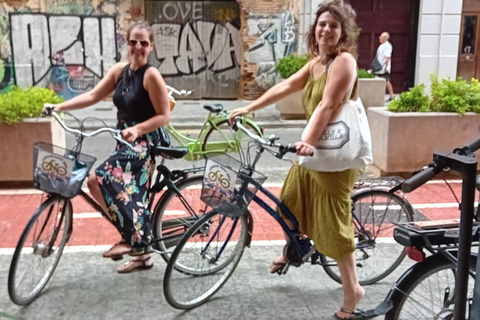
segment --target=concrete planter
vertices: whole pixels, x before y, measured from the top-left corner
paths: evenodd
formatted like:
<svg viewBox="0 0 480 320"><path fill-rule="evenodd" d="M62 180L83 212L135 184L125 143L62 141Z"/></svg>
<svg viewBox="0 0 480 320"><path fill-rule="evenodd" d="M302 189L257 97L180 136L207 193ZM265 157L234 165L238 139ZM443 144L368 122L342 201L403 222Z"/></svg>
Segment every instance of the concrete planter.
<svg viewBox="0 0 480 320"><path fill-rule="evenodd" d="M283 119L291 120L296 119L306 119L305 115L302 100L302 91L298 91L277 102L275 105L276 109L280 112L282 120Z"/></svg>
<svg viewBox="0 0 480 320"><path fill-rule="evenodd" d="M361 99L363 104L366 109L370 107L380 107L385 105L385 99L386 81L384 78L377 77L373 78L363 78L359 79L358 84L358 94Z"/></svg>
<svg viewBox="0 0 480 320"><path fill-rule="evenodd" d="M389 112L386 107L368 108L367 113L371 131L373 152L373 165L379 169L381 175L408 175L433 161L433 153L437 151L445 151L450 152L457 147L463 147L478 138L480 114L468 113L462 116L455 113L419 113L415 112L409 113L397 113ZM478 157L480 152L476 152Z"/></svg>
<svg viewBox="0 0 480 320"><path fill-rule="evenodd" d="M371 107L379 107L384 105L386 82L384 78L377 77L368 79L364 78L358 80L358 94L366 110ZM302 91L299 91L283 99L276 103L276 108L281 114L281 118L286 119L305 119L304 109L302 103Z"/></svg>
<svg viewBox="0 0 480 320"><path fill-rule="evenodd" d="M57 121L51 118L45 118L43 119L26 119L20 123L12 125L0 124L0 154L2 154L2 159L0 169L0 186L28 186L33 179L33 144L37 142L42 141L63 147L66 145L65 134L64 130Z"/></svg>

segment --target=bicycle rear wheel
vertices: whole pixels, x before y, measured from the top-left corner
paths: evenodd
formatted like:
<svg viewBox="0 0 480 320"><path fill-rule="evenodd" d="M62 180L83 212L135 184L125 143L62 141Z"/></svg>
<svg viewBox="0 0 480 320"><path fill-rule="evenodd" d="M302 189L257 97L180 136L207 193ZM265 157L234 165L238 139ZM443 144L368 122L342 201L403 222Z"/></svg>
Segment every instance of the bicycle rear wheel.
<svg viewBox="0 0 480 320"><path fill-rule="evenodd" d="M46 200L36 211L25 228L19 240L14 253L10 267L8 281L8 290L11 301L18 305L26 305L35 300L51 278L60 259L65 245L71 232L72 224L72 207L69 199L54 196Z"/></svg>
<svg viewBox="0 0 480 320"><path fill-rule="evenodd" d="M212 209L200 200L202 188L203 176L198 175L187 178L176 183L176 186L180 192L180 196L171 189L167 190L162 196L154 208L153 222L153 231L155 239L166 239L159 242L157 249L161 251L162 258L168 263L171 255L176 246L190 227L198 221L198 219Z"/></svg>
<svg viewBox="0 0 480 320"><path fill-rule="evenodd" d="M354 228L356 247L355 254L356 258L358 279L361 285L368 285L376 283L387 276L396 269L405 257L405 248L393 240L393 231L395 227L395 223L399 223L413 221L413 210L409 204L397 195L388 192L384 190L369 189L358 193L352 197L352 211L359 221L354 223ZM332 259L327 257L321 256L321 261L327 274L334 280L341 283L340 273L336 262Z"/></svg>
<svg viewBox="0 0 480 320"><path fill-rule="evenodd" d="M247 241L247 223L244 216L231 218L213 211L202 217L194 226L193 225L178 244L168 264L164 278L164 292L166 299L171 306L180 309L191 309L204 303L214 295L226 282L233 273L241 258Z"/></svg>
<svg viewBox="0 0 480 320"><path fill-rule="evenodd" d="M387 314L385 320L410 319L453 319L455 282L456 278L456 265L445 257L439 254L436 254L429 257L422 262L414 266L404 278L395 285L395 292L390 299L393 304L393 308ZM474 283L474 278L469 276L469 281L467 299L471 300L473 295ZM472 256L470 264L471 270L474 270L476 265L476 257ZM465 318L468 318L468 301L467 303L467 312Z"/></svg>

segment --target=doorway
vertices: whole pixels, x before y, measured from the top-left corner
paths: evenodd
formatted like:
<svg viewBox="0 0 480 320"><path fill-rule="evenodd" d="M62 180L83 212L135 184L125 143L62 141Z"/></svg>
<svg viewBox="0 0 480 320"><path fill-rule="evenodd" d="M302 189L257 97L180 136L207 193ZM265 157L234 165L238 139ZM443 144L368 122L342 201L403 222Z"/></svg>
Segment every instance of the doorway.
<svg viewBox="0 0 480 320"><path fill-rule="evenodd" d="M479 78L480 74L480 65L478 62L478 42L480 13L475 13L466 13L462 14L462 18L459 53L458 59L457 76L461 77L469 82L473 78Z"/></svg>

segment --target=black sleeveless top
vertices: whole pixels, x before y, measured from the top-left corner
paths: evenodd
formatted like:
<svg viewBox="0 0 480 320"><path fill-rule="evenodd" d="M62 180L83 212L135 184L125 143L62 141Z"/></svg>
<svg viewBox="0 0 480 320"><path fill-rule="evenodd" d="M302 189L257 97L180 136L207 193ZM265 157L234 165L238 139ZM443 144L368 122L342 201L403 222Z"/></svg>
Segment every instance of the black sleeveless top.
<svg viewBox="0 0 480 320"><path fill-rule="evenodd" d="M113 101L118 110L117 115L118 120L124 122L134 122L139 123L149 119L154 116L156 113L148 94L143 85L144 76L145 72L148 68L153 66L147 63L138 69L134 71L130 69L130 64L127 64L124 68L116 84L116 85L113 97Z"/></svg>

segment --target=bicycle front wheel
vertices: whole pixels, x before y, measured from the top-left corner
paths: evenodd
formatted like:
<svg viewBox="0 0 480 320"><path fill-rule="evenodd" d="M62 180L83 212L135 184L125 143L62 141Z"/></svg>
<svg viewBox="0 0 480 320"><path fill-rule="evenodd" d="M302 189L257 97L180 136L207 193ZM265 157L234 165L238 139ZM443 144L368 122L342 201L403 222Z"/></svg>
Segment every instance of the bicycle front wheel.
<svg viewBox="0 0 480 320"><path fill-rule="evenodd" d="M198 219L212 209L200 200L202 186L203 176L193 176L175 183L180 193L180 195L170 189L166 191L156 205L153 214L153 231L155 239L161 240L158 244L158 248L161 252L162 258L168 263L172 253L178 243L192 225L196 223Z"/></svg>
<svg viewBox="0 0 480 320"><path fill-rule="evenodd" d="M247 223L244 216L232 218L213 211L204 216L193 226L189 230L178 244L167 266L164 278L164 292L166 299L171 306L180 309L191 309L204 303L214 295L227 281L234 271L242 256L247 239Z"/></svg>
<svg viewBox="0 0 480 320"><path fill-rule="evenodd" d="M8 290L11 301L18 305L26 305L35 300L51 278L60 259L65 245L68 240L72 225L72 207L69 199L58 197L51 197L42 204L36 211L25 228L19 240L14 253L10 267L8 281Z"/></svg>
<svg viewBox="0 0 480 320"><path fill-rule="evenodd" d="M456 274L456 265L441 254L436 254L429 257L419 264L413 267L415 271L411 271L403 280L396 284L395 288L396 292L392 296L393 308L387 314L385 320L412 319L453 319L454 306L454 298ZM474 278L470 276L469 281L467 299L471 300L473 296L474 282ZM470 268L474 271L476 264L476 258L472 256L470 264ZM468 318L468 306L465 318Z"/></svg>
<svg viewBox="0 0 480 320"><path fill-rule="evenodd" d="M396 223L408 222L413 221L413 209L407 202L397 195L383 190L367 189L369 190L361 191L352 197L352 211L354 222L354 230L356 246L355 255L356 259L358 279L361 285L368 285L376 283L387 276L396 269L405 257L405 248L393 240L393 231ZM321 261L327 274L334 280L341 283L340 272L335 261L332 259L322 256Z"/></svg>

